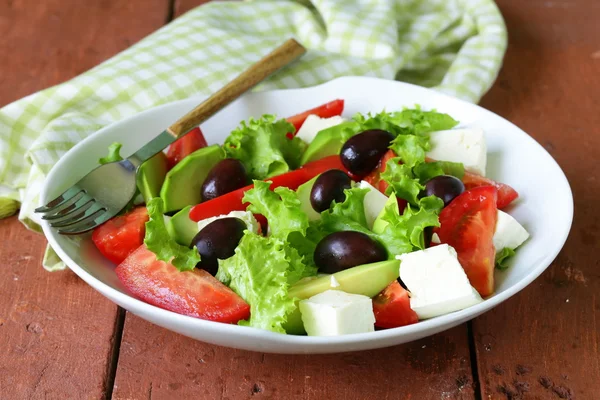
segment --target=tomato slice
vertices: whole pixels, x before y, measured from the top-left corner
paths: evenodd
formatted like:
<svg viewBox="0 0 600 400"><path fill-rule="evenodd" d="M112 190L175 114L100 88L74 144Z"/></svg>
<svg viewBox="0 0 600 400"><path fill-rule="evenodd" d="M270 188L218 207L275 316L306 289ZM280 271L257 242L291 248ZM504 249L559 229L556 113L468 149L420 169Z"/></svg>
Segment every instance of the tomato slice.
<svg viewBox="0 0 600 400"><path fill-rule="evenodd" d="M277 176L267 179L273 182L269 188L274 189L281 186L295 190L302 184L308 181L319 174L330 169L338 169L345 170L338 155L333 155L307 164L299 169ZM227 214L232 211L241 211L246 210L247 203L241 202L245 192L253 187L253 185L247 186L194 206L190 211L189 216L193 221L198 221L215 216Z"/></svg>
<svg viewBox="0 0 600 400"><path fill-rule="evenodd" d="M245 301L230 289L204 270L196 269L189 271L181 272L169 263L157 260L155 254L142 245L114 270L125 287L132 293L143 301L170 311L185 315L208 320L229 323L236 323L241 320L249 318L250 313L250 307Z"/></svg>
<svg viewBox="0 0 600 400"><path fill-rule="evenodd" d="M441 226L433 230L438 234L441 243L446 243L454 248L458 255L458 259L469 279L472 286L484 297L494 293L494 277L495 249L493 243L493 237L497 220L497 211L496 202L498 190L493 186L480 186L464 192L456 198L441 211L439 218Z"/></svg>
<svg viewBox="0 0 600 400"><path fill-rule="evenodd" d="M145 232L145 224L149 219L146 207L138 207L124 215L113 218L95 229L92 234L92 241L104 257L117 264L121 263L124 260L143 243Z"/></svg>
<svg viewBox="0 0 600 400"><path fill-rule="evenodd" d="M329 118L334 116L338 116L342 114L344 107L344 100L338 99L322 105L299 114L293 116L285 119L296 127L296 131L297 133L306 119L310 115L316 115L322 118Z"/></svg>
<svg viewBox="0 0 600 400"><path fill-rule="evenodd" d="M410 308L410 301L408 291L403 288L397 281L394 281L373 299L373 309L375 317L375 326L381 328L393 328L413 324L418 322L418 315Z"/></svg>
<svg viewBox="0 0 600 400"><path fill-rule="evenodd" d="M170 145L167 151L167 165L169 170L185 157L199 149L207 146L207 142L202 132L198 126L186 134L178 139Z"/></svg>
<svg viewBox="0 0 600 400"><path fill-rule="evenodd" d="M518 192L509 185L492 180L479 175L468 172L465 171L463 182L467 190L482 186L488 186L490 185L496 187L498 191L497 206L499 209L503 209L509 205L513 201L519 197Z"/></svg>

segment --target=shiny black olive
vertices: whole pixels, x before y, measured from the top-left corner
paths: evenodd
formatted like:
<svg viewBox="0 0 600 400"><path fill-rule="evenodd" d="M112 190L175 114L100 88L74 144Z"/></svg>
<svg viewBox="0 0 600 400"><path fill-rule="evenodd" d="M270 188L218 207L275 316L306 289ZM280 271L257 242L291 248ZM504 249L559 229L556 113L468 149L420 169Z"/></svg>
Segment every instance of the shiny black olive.
<svg viewBox="0 0 600 400"><path fill-rule="evenodd" d="M387 259L387 253L384 247L378 242L373 240L367 235L360 232L350 231L334 232L322 239L317 245L314 255L314 261L320 272L327 273L334 273L360 265L382 261Z"/></svg>
<svg viewBox="0 0 600 400"><path fill-rule="evenodd" d="M248 184L248 180L245 169L242 163L238 159L227 158L216 164L209 172L201 188L201 193L202 201L207 201L245 186Z"/></svg>
<svg viewBox="0 0 600 400"><path fill-rule="evenodd" d="M351 189L351 180L347 174L340 170L332 169L321 174L315 181L310 194L310 201L313 209L318 212L321 212L328 209L334 200L338 203L344 202L345 198L344 189Z"/></svg>
<svg viewBox="0 0 600 400"><path fill-rule="evenodd" d="M446 175L442 175L431 178L425 185L425 188L422 193L422 196L427 196L434 195L443 200L445 206L447 206L452 200L465 191L465 187L462 181L454 176Z"/></svg>
<svg viewBox="0 0 600 400"><path fill-rule="evenodd" d="M226 259L234 255L235 249L238 245L243 235L243 231L247 229L247 225L240 218L222 218L214 221L204 227L193 239L191 245L196 247L201 256L201 260L196 267L203 269L210 273L214 276L218 269L218 259Z"/></svg>
<svg viewBox="0 0 600 400"><path fill-rule="evenodd" d="M376 168L379 162L388 149L390 142L394 139L394 135L387 131L376 129L362 132L348 139L342 147L340 154L342 164L353 174L361 177L369 174L372 170Z"/></svg>

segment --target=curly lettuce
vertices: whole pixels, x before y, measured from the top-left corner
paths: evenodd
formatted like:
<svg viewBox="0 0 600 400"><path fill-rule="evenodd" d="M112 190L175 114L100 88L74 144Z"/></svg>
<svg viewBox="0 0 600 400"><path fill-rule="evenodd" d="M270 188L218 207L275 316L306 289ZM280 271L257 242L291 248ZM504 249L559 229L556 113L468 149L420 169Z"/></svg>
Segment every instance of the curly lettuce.
<svg viewBox="0 0 600 400"><path fill-rule="evenodd" d="M157 259L170 263L180 271L184 271L193 270L200 261L200 255L195 247L191 248L178 244L169 234L164 219L164 204L162 198L154 198L148 202L147 207L149 216L149 220L146 224L146 231L144 241L145 246L156 255Z"/></svg>
<svg viewBox="0 0 600 400"><path fill-rule="evenodd" d="M239 160L244 166L250 178L255 179L263 179L282 174L299 167L301 157L306 147L305 143L299 138L288 139L287 134L295 131L295 127L284 119L277 120L274 115L265 115L258 119L251 119L247 122L243 121L240 126L227 137L223 146L228 156Z"/></svg>

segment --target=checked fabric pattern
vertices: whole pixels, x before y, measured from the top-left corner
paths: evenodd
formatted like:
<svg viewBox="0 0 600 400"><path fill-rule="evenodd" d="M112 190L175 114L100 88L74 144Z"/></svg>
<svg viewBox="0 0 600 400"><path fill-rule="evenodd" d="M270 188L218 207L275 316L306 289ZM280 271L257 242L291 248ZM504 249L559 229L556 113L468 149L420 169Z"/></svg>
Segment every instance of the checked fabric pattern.
<svg viewBox="0 0 600 400"><path fill-rule="evenodd" d="M191 11L121 53L74 79L23 98L0 109L0 218L10 215L20 206L19 219L31 229L39 230L38 217L33 214L45 176L60 157L79 141L103 127L151 107L195 95L209 95L289 37L294 37L310 50L300 61L283 70L254 90L311 86L342 76L361 75L400 80L430 87L475 103L489 89L498 73L506 47L506 29L501 15L493 0L301 0L275 1L257 0L241 2L212 2ZM43 265L50 270L65 267L52 253L48 253Z"/></svg>

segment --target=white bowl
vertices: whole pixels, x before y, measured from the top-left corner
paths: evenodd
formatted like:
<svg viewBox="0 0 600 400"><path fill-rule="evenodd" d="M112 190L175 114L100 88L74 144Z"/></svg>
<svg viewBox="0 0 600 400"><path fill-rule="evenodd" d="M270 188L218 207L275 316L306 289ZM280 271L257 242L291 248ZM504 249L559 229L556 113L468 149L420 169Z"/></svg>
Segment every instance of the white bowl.
<svg viewBox="0 0 600 400"><path fill-rule="evenodd" d="M53 248L72 270L96 290L130 312L158 325L190 337L213 344L262 352L283 353L328 353L372 349L405 343L448 329L471 319L501 303L527 286L547 268L560 251L569 233L573 214L573 198L567 179L555 161L536 141L510 122L480 107L425 88L399 82L363 77L343 77L315 87L248 94L239 99L201 126L209 143L221 142L240 121L266 113L289 116L337 98L345 99L344 116L349 117L358 112L392 111L419 104L425 109L436 109L449 114L461 122L461 126L478 126L484 129L488 147L487 176L511 185L519 192L520 198L509 212L526 227L532 236L518 251L507 272L496 272L496 293L479 304L464 310L403 327L367 333L332 337L312 337L285 335L257 329L202 320L167 311L138 300L127 293L116 277L113 264L101 256L89 239L89 235L75 238L60 235L44 221L43 230ZM97 165L98 158L105 155L109 145L116 141L123 143L123 155L132 153L200 102L201 98L192 98L154 108L102 129L77 145L62 158L50 172L41 196L43 204L55 197Z"/></svg>

